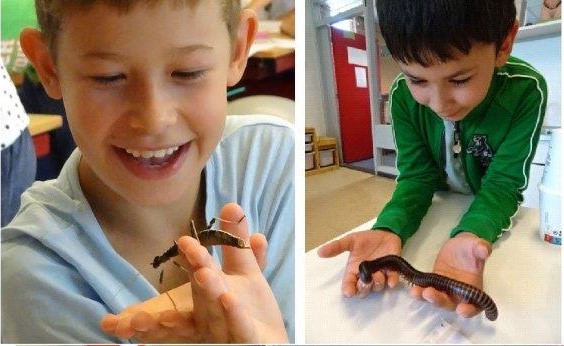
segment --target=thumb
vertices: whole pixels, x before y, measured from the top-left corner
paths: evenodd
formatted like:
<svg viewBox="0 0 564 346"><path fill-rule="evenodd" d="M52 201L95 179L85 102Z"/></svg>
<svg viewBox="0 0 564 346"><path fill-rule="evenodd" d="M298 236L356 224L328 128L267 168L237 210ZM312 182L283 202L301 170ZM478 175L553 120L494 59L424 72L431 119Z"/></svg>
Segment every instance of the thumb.
<svg viewBox="0 0 564 346"><path fill-rule="evenodd" d="M267 263L266 254L267 249L268 245L266 238L262 233L256 233L251 235L249 240L251 248L259 266L262 272L265 268Z"/></svg>
<svg viewBox="0 0 564 346"><path fill-rule="evenodd" d="M244 273L253 272L260 269L254 254L250 248L244 249L228 246L222 246L222 269L226 274L239 273ZM224 205L220 212L220 229L233 235L242 238L248 246L250 244L249 235L248 222L242 209L237 203L229 203Z"/></svg>
<svg viewBox="0 0 564 346"><path fill-rule="evenodd" d="M491 253L491 245L483 240L482 239L478 239L474 247L474 256L479 260L485 261L489 256Z"/></svg>

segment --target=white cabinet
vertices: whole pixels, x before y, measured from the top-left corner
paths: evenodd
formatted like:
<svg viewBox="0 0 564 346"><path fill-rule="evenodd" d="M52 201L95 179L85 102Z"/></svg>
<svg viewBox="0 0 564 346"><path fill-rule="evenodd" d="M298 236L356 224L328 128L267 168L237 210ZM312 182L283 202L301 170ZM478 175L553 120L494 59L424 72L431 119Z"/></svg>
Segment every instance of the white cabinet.
<svg viewBox="0 0 564 346"><path fill-rule="evenodd" d="M527 189L523 193L524 202L520 205L526 207L539 209L539 185L541 181L546 161L550 139L550 134L541 134L535 155L530 168L529 181Z"/></svg>
<svg viewBox="0 0 564 346"><path fill-rule="evenodd" d="M548 128L561 127L561 54L561 19L519 28L512 55L522 59L533 65L545 78L548 88L547 108L544 123L545 129L541 135L530 170L528 187L523 193L524 200L522 206L539 209L539 185L541 181L545 166L550 139Z"/></svg>
<svg viewBox="0 0 564 346"><path fill-rule="evenodd" d="M395 162L396 153L395 152L395 145L393 136L392 127L390 124L376 124L374 127L374 145L376 149L375 152L375 168L376 174L392 177L396 177L398 173Z"/></svg>

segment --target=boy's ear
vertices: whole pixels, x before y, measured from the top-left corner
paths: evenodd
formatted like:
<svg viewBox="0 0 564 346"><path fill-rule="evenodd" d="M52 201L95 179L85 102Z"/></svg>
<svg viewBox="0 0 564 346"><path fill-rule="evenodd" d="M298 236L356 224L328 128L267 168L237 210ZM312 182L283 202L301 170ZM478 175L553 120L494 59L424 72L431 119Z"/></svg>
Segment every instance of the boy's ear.
<svg viewBox="0 0 564 346"><path fill-rule="evenodd" d="M61 89L58 76L53 58L49 49L43 38L42 34L37 29L25 28L20 35L20 44L23 51L35 69L46 92L51 98L58 99L62 98Z"/></svg>
<svg viewBox="0 0 564 346"><path fill-rule="evenodd" d="M230 86L237 84L242 77L246 67L249 51L253 43L258 27L258 20L256 14L253 10L245 9L241 11L241 13L236 40L232 49L231 60L228 74L227 85Z"/></svg>
<svg viewBox="0 0 564 346"><path fill-rule="evenodd" d="M495 66L498 67L505 65L511 53L515 38L519 28L519 23L517 19L516 19L513 24L512 28L509 31L505 39L500 47L496 57Z"/></svg>

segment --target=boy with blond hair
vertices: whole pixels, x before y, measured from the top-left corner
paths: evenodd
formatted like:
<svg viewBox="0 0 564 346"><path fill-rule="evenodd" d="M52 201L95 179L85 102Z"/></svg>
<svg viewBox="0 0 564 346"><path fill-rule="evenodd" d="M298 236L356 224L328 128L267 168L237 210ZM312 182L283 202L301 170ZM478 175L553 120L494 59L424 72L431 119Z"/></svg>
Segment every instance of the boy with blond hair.
<svg viewBox="0 0 564 346"><path fill-rule="evenodd" d="M257 27L255 13L239 9L239 1L100 1L36 0L40 31L28 28L21 33L21 46L34 66L49 96L63 100L71 130L78 147L56 180L34 184L24 195L18 216L2 231L2 342L13 343L125 343L131 338L143 342L284 343L293 338L294 240L293 130L286 122L270 117L226 116L226 89L240 81ZM188 235L191 219L199 231L219 215L221 229L244 239L251 249L224 247L209 251ZM164 264L164 275L151 267L151 260L177 241L179 249L178 266L169 261Z"/></svg>

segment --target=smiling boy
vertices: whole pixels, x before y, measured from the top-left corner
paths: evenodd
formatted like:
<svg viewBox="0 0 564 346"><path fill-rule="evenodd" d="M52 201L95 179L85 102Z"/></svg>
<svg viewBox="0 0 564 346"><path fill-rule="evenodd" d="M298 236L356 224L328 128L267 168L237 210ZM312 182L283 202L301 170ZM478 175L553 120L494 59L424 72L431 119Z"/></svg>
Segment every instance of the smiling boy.
<svg viewBox="0 0 564 346"><path fill-rule="evenodd" d="M397 149L397 186L391 199L379 215L373 229L350 235L319 248L319 256L329 257L345 251L351 251L342 286L343 294L366 296L371 290L378 291L387 286L394 287L398 281L398 273L374 273L372 285L363 285L358 278L359 262L391 254L400 255L402 246L418 228L431 203L435 190L447 190L474 195L474 200L438 253L433 271L481 288L486 260L492 251L492 245L511 225L511 218L516 212L528 182L529 169L538 140L546 106L546 84L543 77L530 65L510 55L518 27L513 0L483 0L479 1L447 0L377 0L377 8L380 27L388 49L403 71L390 88L390 102L394 136ZM414 286L410 291L412 296L466 317L474 316L479 312L474 306L467 304L434 289Z"/></svg>
<svg viewBox="0 0 564 346"><path fill-rule="evenodd" d="M164 280L149 262L188 231L192 219L200 230L214 217L244 213L236 206L221 207L230 202L240 203L246 216L244 227L233 230L246 239L249 229L263 233L270 245L263 277L252 252L261 260L266 245L263 237L255 235L246 240L254 250L223 249L224 270L214 265L209 254L196 244L180 247L190 262L185 264L190 276L198 329L215 313L227 313L218 306L222 294L230 294L232 304L250 309L253 318L262 318L255 306L263 306L270 334L256 326L254 342L287 342L286 333L274 296L280 304L289 335L293 335L294 206L293 173L293 131L285 122L268 117L228 117L226 122L226 89L240 81L258 23L253 12L239 10L239 1L78 1L36 0L40 31L26 28L21 35L21 46L35 67L49 96L63 99L73 137L78 147L56 180L35 184L24 196L21 210L12 223L2 230L2 341L12 343L48 342L97 343L128 342L106 336L98 326L103 316L149 299L187 282L187 273L170 262L164 264ZM201 333L185 342L251 342L226 333L210 334ZM237 272L239 257L256 264ZM212 292L211 277L223 291ZM222 256L214 249L215 258Z"/></svg>

